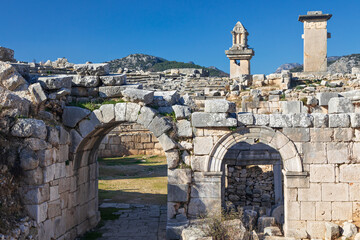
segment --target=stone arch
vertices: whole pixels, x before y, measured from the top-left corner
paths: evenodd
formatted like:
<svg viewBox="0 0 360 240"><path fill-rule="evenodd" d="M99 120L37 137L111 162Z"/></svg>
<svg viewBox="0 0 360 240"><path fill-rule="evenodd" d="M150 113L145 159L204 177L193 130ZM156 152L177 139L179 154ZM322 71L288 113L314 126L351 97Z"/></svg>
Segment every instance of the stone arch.
<svg viewBox="0 0 360 240"><path fill-rule="evenodd" d="M263 143L272 147L280 153L284 169L287 172L303 172L303 168L301 156L300 156L294 143L287 137L281 132L268 127L249 126L249 127L240 128L233 132L227 134L221 137L215 144L211 150L209 155L206 161L206 172L222 172L222 162L227 150L236 144L247 139L253 139L254 143L259 142Z"/></svg>

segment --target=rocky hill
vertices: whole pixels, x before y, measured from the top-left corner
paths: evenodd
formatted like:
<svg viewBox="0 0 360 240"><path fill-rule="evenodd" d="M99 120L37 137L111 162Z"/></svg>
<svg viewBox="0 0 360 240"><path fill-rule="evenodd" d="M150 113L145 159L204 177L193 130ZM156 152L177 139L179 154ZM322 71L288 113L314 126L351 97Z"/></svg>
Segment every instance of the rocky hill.
<svg viewBox="0 0 360 240"><path fill-rule="evenodd" d="M205 67L198 65L194 64L194 62L189 62L187 63L175 61L169 61L163 58L153 56L144 54L131 54L126 57L119 59L112 60L108 62L110 65L110 72L118 72L119 68L123 69L126 68L130 70L145 71L150 71L154 72L163 71L168 69L181 68L204 68L209 70L210 76L227 77L230 75L212 66L210 67Z"/></svg>
<svg viewBox="0 0 360 240"><path fill-rule="evenodd" d="M352 67L356 67L360 66L360 54L350 54L352 55L340 56L332 56L328 57L328 72L333 73L351 73L351 71ZM277 68L276 73L280 73L283 70L290 70L290 72L299 72L303 70L303 65L298 63L286 63L288 64L283 64L279 67Z"/></svg>

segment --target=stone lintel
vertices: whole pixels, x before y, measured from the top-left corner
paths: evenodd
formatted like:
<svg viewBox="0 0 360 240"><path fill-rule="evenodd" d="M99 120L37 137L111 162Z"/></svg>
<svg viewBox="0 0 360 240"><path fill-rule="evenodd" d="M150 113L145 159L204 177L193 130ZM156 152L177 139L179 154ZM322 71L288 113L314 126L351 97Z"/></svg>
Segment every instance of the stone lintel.
<svg viewBox="0 0 360 240"><path fill-rule="evenodd" d="M298 21L302 22L306 21L321 20L325 21L329 20L332 16L332 14L314 14L312 15L300 15L298 19Z"/></svg>

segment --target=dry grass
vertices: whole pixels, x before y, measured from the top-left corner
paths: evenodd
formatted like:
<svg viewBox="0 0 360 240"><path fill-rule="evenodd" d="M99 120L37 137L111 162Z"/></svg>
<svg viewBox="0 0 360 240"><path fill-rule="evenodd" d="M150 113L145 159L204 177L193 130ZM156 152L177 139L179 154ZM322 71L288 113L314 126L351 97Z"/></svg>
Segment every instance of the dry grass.
<svg viewBox="0 0 360 240"><path fill-rule="evenodd" d="M107 201L111 202L128 203L151 204L166 204L167 198L167 167L166 158L163 156L156 156L148 157L139 155L137 156L130 156L124 157L99 159L99 198L100 202Z"/></svg>

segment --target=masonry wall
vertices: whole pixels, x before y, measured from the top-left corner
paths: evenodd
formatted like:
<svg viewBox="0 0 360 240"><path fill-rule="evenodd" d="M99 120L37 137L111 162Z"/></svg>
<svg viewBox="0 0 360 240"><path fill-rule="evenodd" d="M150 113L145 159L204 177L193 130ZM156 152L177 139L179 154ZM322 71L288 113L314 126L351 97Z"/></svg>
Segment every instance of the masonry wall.
<svg viewBox="0 0 360 240"><path fill-rule="evenodd" d="M163 150L158 140L149 130L145 129L142 125L138 124L125 124L125 123L116 127L109 133L105 137L99 147L98 156L101 157L117 157L125 155L164 155Z"/></svg>

